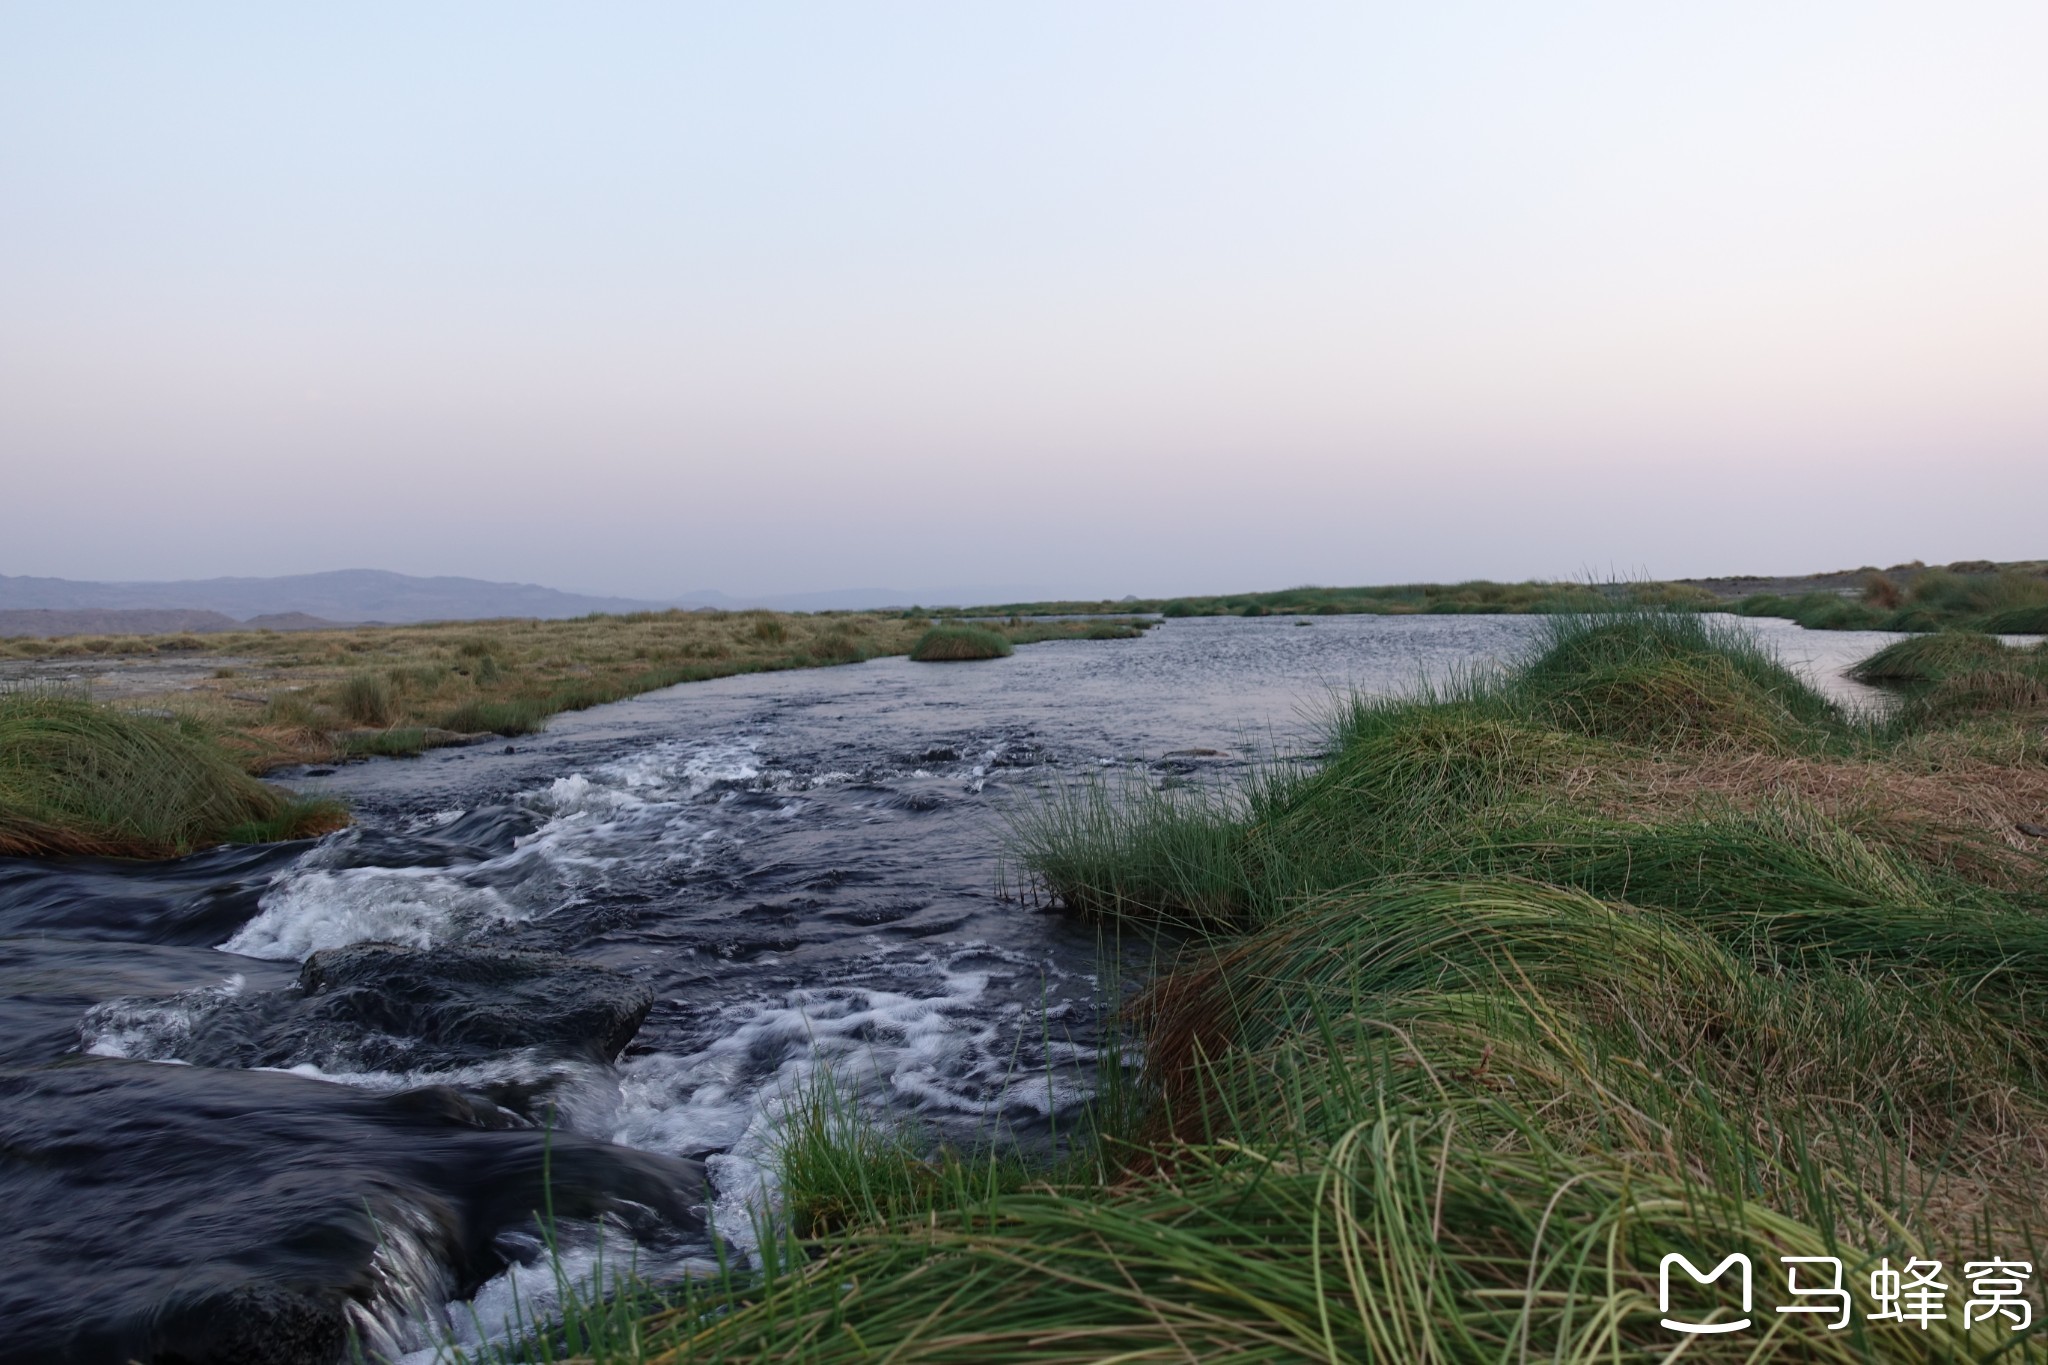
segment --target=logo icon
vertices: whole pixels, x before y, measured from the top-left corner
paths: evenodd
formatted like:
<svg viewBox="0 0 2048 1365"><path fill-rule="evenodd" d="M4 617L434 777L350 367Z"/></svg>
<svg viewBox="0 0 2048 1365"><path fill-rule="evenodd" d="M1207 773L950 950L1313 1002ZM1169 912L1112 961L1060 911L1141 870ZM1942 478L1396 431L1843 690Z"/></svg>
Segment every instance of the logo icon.
<svg viewBox="0 0 2048 1365"><path fill-rule="evenodd" d="M1753 1293L1753 1273L1750 1258L1742 1253L1730 1254L1710 1271L1703 1272L1681 1253L1669 1253L1661 1259L1659 1275L1659 1306L1664 1327L1677 1332L1693 1334L1717 1334L1745 1330L1752 1325L1748 1316L1725 1322L1699 1323L1676 1320L1667 1315L1671 1312L1671 1272L1674 1265L1679 1266L1694 1283L1703 1286L1716 1282L1732 1267L1740 1268L1741 1310L1745 1315L1752 1311Z"/></svg>

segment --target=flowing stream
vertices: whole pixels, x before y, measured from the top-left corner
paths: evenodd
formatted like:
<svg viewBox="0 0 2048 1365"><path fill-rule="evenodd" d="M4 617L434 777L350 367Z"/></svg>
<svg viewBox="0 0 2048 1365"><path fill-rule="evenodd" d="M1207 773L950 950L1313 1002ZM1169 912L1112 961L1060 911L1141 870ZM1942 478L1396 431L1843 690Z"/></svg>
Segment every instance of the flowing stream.
<svg viewBox="0 0 2048 1365"><path fill-rule="evenodd" d="M1106 773L1121 782L1225 782L1253 760L1314 753L1317 711L1346 689L1391 692L1516 656L1542 627L1534 617L1356 617L1169 620L1137 641L1042 643L988 664L920 665L901 660L692 684L558 719L535 738L283 776L354 803L357 827L311 844L213 851L171 863L0 860L0 1270L0 1361L332 1360L351 1332L374 1355L430 1359L433 1343L501 1330L515 1298L544 1309L553 1281L532 1213L550 1197L571 1271L605 1263L670 1277L710 1263L715 1237L743 1256L776 1206L773 1153L779 1114L828 1072L834 1095L945 1141L1053 1143L1090 1097L1104 992L1145 969L1135 957L1107 975L1096 931L1013 895L1019 877L1001 866L1007 821L1056 785ZM1839 671L1892 637L1754 623L1787 660L1837 696L1866 699Z"/></svg>

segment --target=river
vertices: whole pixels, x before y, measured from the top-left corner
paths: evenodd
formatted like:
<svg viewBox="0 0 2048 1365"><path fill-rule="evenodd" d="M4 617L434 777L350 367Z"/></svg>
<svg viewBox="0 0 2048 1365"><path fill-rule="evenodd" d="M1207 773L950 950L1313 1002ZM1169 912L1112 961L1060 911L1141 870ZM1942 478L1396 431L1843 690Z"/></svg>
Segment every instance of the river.
<svg viewBox="0 0 2048 1365"><path fill-rule="evenodd" d="M1144 971L1135 957L1107 975L1096 931L1023 898L1001 860L1008 821L1056 785L1107 773L1114 781L1227 782L1253 760L1314 754L1317 713L1344 691L1394 692L1515 657L1543 626L1530 617L1350 617L1169 620L1136 641L1040 643L990 663L921 666L903 659L690 684L554 720L544 735L284 776L295 786L348 798L358 825L315 843L212 851L168 864L0 859L0 1196L9 1211L0 1264L0 1361L328 1360L349 1331L374 1355L430 1359L432 1343L501 1327L514 1297L544 1310L553 1281L533 1220L545 1174L572 1272L606 1261L662 1278L709 1264L715 1237L742 1256L775 1206L773 1153L778 1113L828 1073L834 1093L940 1141L1055 1143L1091 1095L1104 993ZM1894 637L1748 623L1808 677L1847 701L1870 700L1840 670Z"/></svg>

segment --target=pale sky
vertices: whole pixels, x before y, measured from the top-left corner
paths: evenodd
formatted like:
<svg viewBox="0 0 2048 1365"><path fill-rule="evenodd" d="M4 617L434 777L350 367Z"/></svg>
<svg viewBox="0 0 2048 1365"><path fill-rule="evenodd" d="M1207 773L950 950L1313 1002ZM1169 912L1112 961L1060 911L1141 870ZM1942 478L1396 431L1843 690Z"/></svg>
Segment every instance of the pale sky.
<svg viewBox="0 0 2048 1365"><path fill-rule="evenodd" d="M1111 596L1425 579L1789 571L2048 551L2048 3L1934 3L890 4L0 4L0 573L138 579L379 567L636 595L998 583Z"/></svg>

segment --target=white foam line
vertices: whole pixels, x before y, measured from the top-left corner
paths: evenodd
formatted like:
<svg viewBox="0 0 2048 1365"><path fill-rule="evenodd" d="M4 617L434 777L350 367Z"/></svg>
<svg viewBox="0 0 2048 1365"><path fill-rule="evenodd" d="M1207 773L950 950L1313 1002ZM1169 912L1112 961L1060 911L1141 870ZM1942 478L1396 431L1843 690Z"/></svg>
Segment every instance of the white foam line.
<svg viewBox="0 0 2048 1365"><path fill-rule="evenodd" d="M346 855L346 837L318 847L260 897L259 914L221 945L222 951L271 960L303 960L318 950L362 942L381 941L424 947L539 917L580 901L582 889L622 862L647 859L656 849L664 862L702 858L702 842L715 834L687 817L688 804L721 784L754 781L762 777L758 754L751 741L702 747L668 741L586 773L572 773L517 798L518 803L545 820L505 855L457 868L336 866ZM438 811L428 827L442 827L460 815Z"/></svg>

